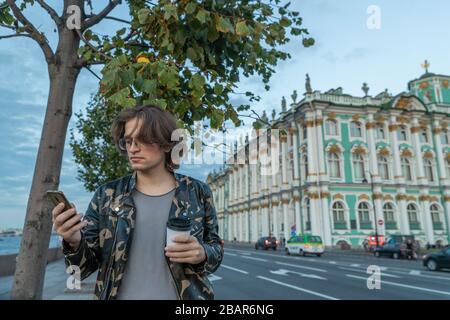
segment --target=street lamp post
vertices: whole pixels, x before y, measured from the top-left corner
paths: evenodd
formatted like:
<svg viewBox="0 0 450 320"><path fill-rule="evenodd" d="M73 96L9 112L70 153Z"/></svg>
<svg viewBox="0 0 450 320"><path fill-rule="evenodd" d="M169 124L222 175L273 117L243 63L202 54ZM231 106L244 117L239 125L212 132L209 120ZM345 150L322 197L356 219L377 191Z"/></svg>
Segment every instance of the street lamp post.
<svg viewBox="0 0 450 320"><path fill-rule="evenodd" d="M378 249L379 245L378 229L377 224L378 224L375 206L374 195L374 191L373 176L371 172L369 172L370 178L372 195L371 200L372 198L372 204L374 215L375 234L376 240L376 246ZM364 178L363 182L366 183L368 182L366 178Z"/></svg>

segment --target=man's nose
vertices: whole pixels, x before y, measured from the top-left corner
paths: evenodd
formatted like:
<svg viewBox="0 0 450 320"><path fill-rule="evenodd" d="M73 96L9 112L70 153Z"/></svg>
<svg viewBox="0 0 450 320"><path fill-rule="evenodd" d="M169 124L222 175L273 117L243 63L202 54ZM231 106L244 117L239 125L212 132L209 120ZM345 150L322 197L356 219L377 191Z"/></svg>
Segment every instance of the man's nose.
<svg viewBox="0 0 450 320"><path fill-rule="evenodd" d="M130 147L129 146L129 151L132 153L139 151L140 149L137 143L133 140Z"/></svg>

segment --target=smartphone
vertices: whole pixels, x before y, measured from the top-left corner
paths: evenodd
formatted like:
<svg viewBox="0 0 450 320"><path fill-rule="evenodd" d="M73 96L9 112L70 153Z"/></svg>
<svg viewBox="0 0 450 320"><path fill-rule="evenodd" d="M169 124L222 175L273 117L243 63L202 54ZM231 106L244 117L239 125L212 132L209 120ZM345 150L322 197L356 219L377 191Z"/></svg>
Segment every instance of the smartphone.
<svg viewBox="0 0 450 320"><path fill-rule="evenodd" d="M47 196L54 205L55 206L62 202L65 204L63 211L69 210L72 206L62 191L54 190L48 190L46 193Z"/></svg>

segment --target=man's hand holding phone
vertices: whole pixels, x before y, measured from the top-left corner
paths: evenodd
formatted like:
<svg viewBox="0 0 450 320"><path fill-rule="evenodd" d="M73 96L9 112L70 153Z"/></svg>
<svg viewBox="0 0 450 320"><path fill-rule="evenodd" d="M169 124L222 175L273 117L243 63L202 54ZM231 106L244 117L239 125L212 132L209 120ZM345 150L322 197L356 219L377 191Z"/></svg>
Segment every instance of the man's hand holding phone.
<svg viewBox="0 0 450 320"><path fill-rule="evenodd" d="M56 205L52 211L52 218L54 225L54 229L58 235L60 235L71 247L75 251L77 250L80 244L81 238L81 229L87 225L87 221L82 221L83 215L78 213L77 215L75 206L66 210L66 205L62 202Z"/></svg>

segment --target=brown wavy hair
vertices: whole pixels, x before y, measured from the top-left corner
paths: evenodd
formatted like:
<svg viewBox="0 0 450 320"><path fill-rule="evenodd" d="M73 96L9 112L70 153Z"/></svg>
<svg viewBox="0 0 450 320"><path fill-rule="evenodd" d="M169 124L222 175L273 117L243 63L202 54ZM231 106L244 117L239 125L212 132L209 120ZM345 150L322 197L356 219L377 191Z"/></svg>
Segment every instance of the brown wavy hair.
<svg viewBox="0 0 450 320"><path fill-rule="evenodd" d="M120 112L113 122L111 132L113 140L117 148L122 154L126 154L127 152L120 149L119 144L119 140L124 137L125 131L125 126L128 121L136 118L142 123L140 131L137 135L137 138L144 143L148 143L152 142L156 143L162 148L170 148L170 150L166 152L165 159L165 165L168 170L172 171L179 168L179 165L173 162L171 156L171 151L178 141L171 141L171 135L174 130L178 129L175 118L171 112L162 109L158 106L154 105L142 105L126 109Z"/></svg>

